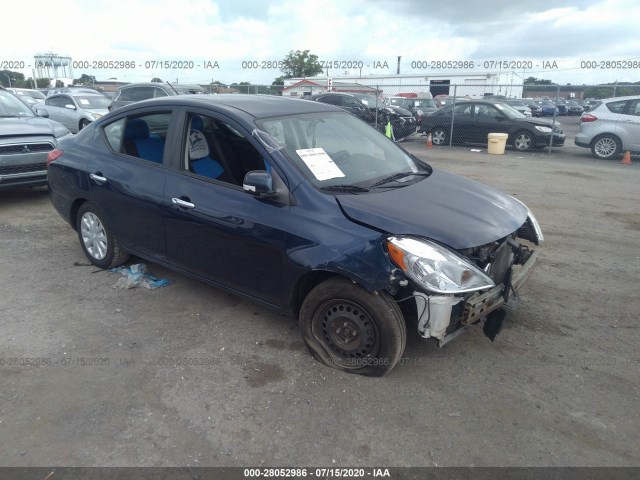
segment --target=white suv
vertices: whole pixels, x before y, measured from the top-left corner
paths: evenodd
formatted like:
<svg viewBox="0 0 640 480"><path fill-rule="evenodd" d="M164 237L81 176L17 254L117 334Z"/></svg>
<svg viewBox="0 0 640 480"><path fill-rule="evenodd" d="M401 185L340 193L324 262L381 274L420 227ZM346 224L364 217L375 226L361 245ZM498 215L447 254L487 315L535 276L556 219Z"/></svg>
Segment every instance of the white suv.
<svg viewBox="0 0 640 480"><path fill-rule="evenodd" d="M581 116L580 132L575 136L575 145L582 147L590 148L595 158L604 159L613 158L626 151L636 152L640 151L640 96L610 98L601 100L599 104L591 108Z"/></svg>

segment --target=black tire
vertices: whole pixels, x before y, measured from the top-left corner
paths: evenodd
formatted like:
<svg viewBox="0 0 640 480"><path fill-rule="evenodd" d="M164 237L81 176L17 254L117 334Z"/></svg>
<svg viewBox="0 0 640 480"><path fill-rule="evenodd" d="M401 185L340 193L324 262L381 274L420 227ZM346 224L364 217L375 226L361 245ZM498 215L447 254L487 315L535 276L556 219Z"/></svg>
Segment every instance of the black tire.
<svg viewBox="0 0 640 480"><path fill-rule="evenodd" d="M101 210L91 203L86 202L79 208L76 220L76 227L80 243L83 250L90 262L99 267L104 269L111 268L124 264L129 258L129 254L121 248L119 242L112 234L110 229L104 221L105 217Z"/></svg>
<svg viewBox="0 0 640 480"><path fill-rule="evenodd" d="M449 140L447 131L441 127L435 127L431 132L433 145L439 146L448 145Z"/></svg>
<svg viewBox="0 0 640 480"><path fill-rule="evenodd" d="M609 134L602 134L594 138L594 139L591 143L591 150L594 157L600 159L609 159L618 156L622 150L622 146L620 140L616 136Z"/></svg>
<svg viewBox="0 0 640 480"><path fill-rule="evenodd" d="M521 151L528 151L533 149L535 145L534 135L530 132L526 130L522 130L515 133L512 140L512 145L516 150Z"/></svg>
<svg viewBox="0 0 640 480"><path fill-rule="evenodd" d="M395 300L387 292L372 293L344 278L335 277L327 280L317 286L307 295L300 310L299 323L303 338L311 354L323 364L342 371L369 376L383 376L395 366L402 356L406 343L406 326L404 318Z"/></svg>
<svg viewBox="0 0 640 480"><path fill-rule="evenodd" d="M84 119L82 119L79 124L79 130L81 130L90 124L90 122L88 120Z"/></svg>

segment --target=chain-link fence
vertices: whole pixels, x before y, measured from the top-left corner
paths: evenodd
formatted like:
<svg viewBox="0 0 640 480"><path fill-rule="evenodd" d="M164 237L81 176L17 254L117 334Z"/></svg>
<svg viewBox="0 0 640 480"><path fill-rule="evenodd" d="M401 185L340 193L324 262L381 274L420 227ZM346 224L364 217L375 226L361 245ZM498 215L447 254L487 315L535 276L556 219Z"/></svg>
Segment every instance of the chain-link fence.
<svg viewBox="0 0 640 480"><path fill-rule="evenodd" d="M336 105L358 116L382 132L392 131L397 140L416 135L425 135L434 146L469 145L490 145L489 134L501 134L508 148L520 151L541 150L552 151L553 147L569 144L590 148L596 157L607 158L629 151L640 151L640 101L629 96L640 95L640 85L536 85L475 83L451 84L443 81L427 84L386 84L366 83L366 79L358 79L353 82L332 82L331 88L326 82L301 82L287 86L238 85L233 92L244 94L269 94L316 100ZM603 103L600 99L625 96Z"/></svg>

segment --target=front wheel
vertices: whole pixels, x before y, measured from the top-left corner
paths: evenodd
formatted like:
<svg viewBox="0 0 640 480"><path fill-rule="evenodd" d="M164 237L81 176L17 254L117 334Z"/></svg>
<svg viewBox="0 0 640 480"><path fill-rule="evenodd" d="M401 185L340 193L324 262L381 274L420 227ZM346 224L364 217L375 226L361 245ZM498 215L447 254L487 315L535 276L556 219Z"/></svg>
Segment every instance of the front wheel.
<svg viewBox="0 0 640 480"><path fill-rule="evenodd" d="M605 134L595 138L591 145L592 154L599 159L609 159L621 153L622 148L620 142L616 136Z"/></svg>
<svg viewBox="0 0 640 480"><path fill-rule="evenodd" d="M76 223L80 243L85 254L90 261L95 265L104 269L115 267L124 264L130 255L121 248L119 243L105 223L104 216L101 210L94 205L87 202L82 205L78 211Z"/></svg>
<svg viewBox="0 0 640 480"><path fill-rule="evenodd" d="M442 128L438 127L438 128L433 129L431 133L432 135L432 142L434 145L441 146L447 144L448 140L448 136L446 131Z"/></svg>
<svg viewBox="0 0 640 480"><path fill-rule="evenodd" d="M519 151L527 151L532 149L534 145L534 137L530 132L526 131L520 131L515 134L512 143L514 148Z"/></svg>
<svg viewBox="0 0 640 480"><path fill-rule="evenodd" d="M317 286L308 294L304 301L300 312L299 323L305 343L314 357L322 363L342 371L369 376L382 376L389 372L400 359L406 345L406 326L404 318L395 300L385 292L372 293L344 278L331 278Z"/></svg>
<svg viewBox="0 0 640 480"><path fill-rule="evenodd" d="M79 124L79 130L81 130L87 126L88 126L90 122L88 120L84 119L82 119Z"/></svg>

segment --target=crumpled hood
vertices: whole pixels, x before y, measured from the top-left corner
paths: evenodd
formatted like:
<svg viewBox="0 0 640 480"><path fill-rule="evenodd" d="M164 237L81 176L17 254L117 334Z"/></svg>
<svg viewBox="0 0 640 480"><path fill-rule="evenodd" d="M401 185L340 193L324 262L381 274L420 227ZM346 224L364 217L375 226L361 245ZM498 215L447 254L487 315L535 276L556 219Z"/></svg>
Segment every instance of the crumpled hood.
<svg viewBox="0 0 640 480"><path fill-rule="evenodd" d="M57 137L62 136L70 132L65 127L57 122L41 117L11 117L9 118L0 118L0 139L5 137L26 136L38 136L45 135Z"/></svg>
<svg viewBox="0 0 640 480"><path fill-rule="evenodd" d="M386 190L386 189L374 190L370 193L354 195L338 195L336 198L348 219L394 235L415 235L431 239L457 250L483 245L511 234L525 222L527 217L527 209L520 203L511 197L483 184L439 170L435 169L432 175L409 186Z"/></svg>

